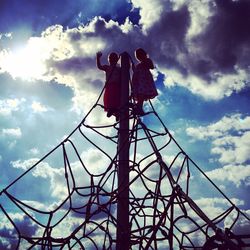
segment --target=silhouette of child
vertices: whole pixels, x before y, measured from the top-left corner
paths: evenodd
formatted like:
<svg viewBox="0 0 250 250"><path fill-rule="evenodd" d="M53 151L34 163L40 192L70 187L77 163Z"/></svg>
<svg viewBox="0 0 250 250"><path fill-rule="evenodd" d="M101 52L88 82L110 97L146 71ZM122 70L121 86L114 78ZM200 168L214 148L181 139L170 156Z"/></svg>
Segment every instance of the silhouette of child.
<svg viewBox="0 0 250 250"><path fill-rule="evenodd" d="M98 69L105 71L106 75L106 81L103 99L104 107L104 109L107 113L107 117L114 115L118 121L119 115L120 98L121 86L121 69L119 65L117 63L119 59L118 55L114 52L110 53L108 57L109 65L102 65L100 61L101 55L102 57L102 52L97 52L96 57L96 62Z"/></svg>
<svg viewBox="0 0 250 250"><path fill-rule="evenodd" d="M143 107L143 102L149 99L152 99L158 95L153 78L152 73L151 75L150 69L153 69L154 67L152 60L148 57L147 53L141 48L140 48L135 51L135 53L136 59L140 62L136 65L132 65L133 72L132 81L132 97L134 97L136 101L136 106L135 113L139 115L143 115L144 114Z"/></svg>

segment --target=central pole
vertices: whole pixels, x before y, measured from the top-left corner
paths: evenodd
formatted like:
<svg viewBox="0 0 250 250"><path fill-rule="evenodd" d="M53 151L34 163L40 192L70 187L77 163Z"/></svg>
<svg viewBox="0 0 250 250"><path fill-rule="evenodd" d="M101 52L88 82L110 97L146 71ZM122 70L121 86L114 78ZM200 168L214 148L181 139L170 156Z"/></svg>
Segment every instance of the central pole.
<svg viewBox="0 0 250 250"><path fill-rule="evenodd" d="M118 190L117 213L117 235L116 250L129 250L130 246L130 237L129 214L129 104L129 83L130 75L129 77L130 62L128 52L121 53L121 94L120 111L120 115L118 145L119 158L118 171Z"/></svg>

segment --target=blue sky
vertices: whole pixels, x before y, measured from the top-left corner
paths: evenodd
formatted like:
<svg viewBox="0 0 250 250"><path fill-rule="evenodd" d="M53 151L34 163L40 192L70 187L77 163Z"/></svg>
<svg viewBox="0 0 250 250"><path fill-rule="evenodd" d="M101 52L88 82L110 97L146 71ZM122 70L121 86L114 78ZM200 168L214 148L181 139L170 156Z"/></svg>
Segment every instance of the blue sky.
<svg viewBox="0 0 250 250"><path fill-rule="evenodd" d="M109 52L114 51L121 53L126 50L134 59L134 50L139 47L143 47L152 59L156 67L153 72L158 90L160 94L153 102L155 108L167 127L187 153L230 198L235 199L245 213L250 214L249 188L250 184L250 116L249 105L250 83L249 79L250 67L250 35L249 31L250 21L250 3L246 0L205 1L161 0L146 1L142 0L63 1L51 0L47 1L9 0L2 0L0 4L0 166L1 176L0 189L4 188L24 171L32 163L43 156L59 143L75 128L95 102L103 87L104 75L95 67L95 55L98 50L103 52L102 62L104 63ZM52 175L41 173L30 174L23 182L34 187L33 192L27 192L18 186L13 188L13 192L21 199L42 207L48 198L45 190L35 188L37 180L36 175L41 177L39 181L47 184L47 191L51 193L50 202L63 192L55 188L56 184L60 185L61 171L59 167L53 170L48 166ZM104 114L93 115L91 122L95 123L112 122ZM25 224L25 217L11 210L18 222ZM203 201L206 205L215 208L211 200ZM145 117L145 122L154 127L153 122ZM89 148L84 149L79 145L82 154L88 152ZM211 197L217 197L211 190ZM0 200L5 204L4 197Z"/></svg>

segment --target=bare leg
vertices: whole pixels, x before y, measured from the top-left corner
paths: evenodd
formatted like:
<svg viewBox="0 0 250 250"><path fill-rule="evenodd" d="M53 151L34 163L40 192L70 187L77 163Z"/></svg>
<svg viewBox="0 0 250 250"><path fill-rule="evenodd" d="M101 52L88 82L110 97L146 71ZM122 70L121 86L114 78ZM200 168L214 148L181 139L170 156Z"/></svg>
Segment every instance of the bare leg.
<svg viewBox="0 0 250 250"><path fill-rule="evenodd" d="M143 107L144 99L142 97L138 97L137 102L136 113L139 115L143 115L144 114Z"/></svg>
<svg viewBox="0 0 250 250"><path fill-rule="evenodd" d="M143 109L143 105L144 99L140 97L139 96L137 104L139 109Z"/></svg>

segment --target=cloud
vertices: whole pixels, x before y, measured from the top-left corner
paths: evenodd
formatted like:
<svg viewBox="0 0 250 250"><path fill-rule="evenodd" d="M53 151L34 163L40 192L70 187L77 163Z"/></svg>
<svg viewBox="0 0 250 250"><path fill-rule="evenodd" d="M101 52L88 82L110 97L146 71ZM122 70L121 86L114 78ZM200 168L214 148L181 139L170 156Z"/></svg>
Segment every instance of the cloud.
<svg viewBox="0 0 250 250"><path fill-rule="evenodd" d="M91 148L92 149L90 149L86 151L81 154L81 158L83 159L85 165L89 170L91 173L92 174L99 174L104 173L107 169L110 163L110 160L99 150Z"/></svg>
<svg viewBox="0 0 250 250"><path fill-rule="evenodd" d="M238 136L225 136L225 137L214 140L213 144L214 146L211 151L212 153L221 155L220 156L219 161L222 163L228 163L232 162L239 163L243 163L250 159L249 155L250 145L249 141L250 137L250 131L246 131L242 135Z"/></svg>
<svg viewBox="0 0 250 250"><path fill-rule="evenodd" d="M37 80L50 81L56 79L58 83L67 85L74 90L75 96L73 101L81 101L75 105L80 111L89 109L91 105L93 105L97 97L98 89L102 83L96 76L99 72L99 79L102 79L102 74L95 69L95 54L97 50L103 49L101 38L97 37L89 38L84 36L85 29L71 29L64 31L62 26L56 25L45 30L40 37L31 37L25 46L16 51L4 50L0 51L0 63L2 72L8 72L14 78L20 77L29 80ZM1 102L0 107L1 114L10 113L7 108L10 108L10 104ZM41 111L41 104L39 108L37 104L33 104L32 109ZM79 35L79 40L75 39ZM86 96L88 96L88 100L86 100ZM46 111L43 107L42 110Z"/></svg>
<svg viewBox="0 0 250 250"><path fill-rule="evenodd" d="M243 117L241 114L234 114L230 116L225 116L220 120L214 123L207 126L191 127L187 128L186 131L187 134L195 139L200 140L212 140L212 145L211 154L219 154L219 162L226 164L241 164L246 162L250 159L249 155L250 145L249 141L250 135L250 117L248 116Z"/></svg>
<svg viewBox="0 0 250 250"><path fill-rule="evenodd" d="M249 87L248 76L248 72L239 68L236 68L235 72L226 74L218 73L214 72L215 76L216 76L214 80L209 81L200 77L196 74L188 72L186 76L180 73L180 71L173 69L159 68L164 73L166 77L164 83L166 87L171 87L177 85L181 86L190 90L193 94L198 95L202 97L206 100L219 100L229 96L236 92L239 92L245 88Z"/></svg>
<svg viewBox="0 0 250 250"><path fill-rule="evenodd" d="M36 113L40 113L48 111L48 109L43 105L39 102L34 101L31 106L34 112Z"/></svg>
<svg viewBox="0 0 250 250"><path fill-rule="evenodd" d="M225 218L221 217L220 216L221 220L216 220L213 222L217 222L217 226L221 227L223 230L227 228L231 228L231 231L237 235L246 235L249 231L249 220L241 214L240 215L238 210L234 208L230 212ZM206 215L211 220L222 214L232 206L226 199L219 197L215 197L213 198L201 198L194 201ZM235 198L231 198L232 203L237 207L243 206L245 201ZM197 214L193 214L195 221L201 225L205 222L202 220L197 218ZM202 234L196 236L198 241L200 241L201 244L205 242L205 239L202 240ZM193 225L190 223L185 224L187 231L191 229ZM249 210L246 211L241 208L241 212L248 216L249 216ZM211 236L216 234L210 230ZM191 237L195 235L191 234ZM192 212L189 214L192 215Z"/></svg>
<svg viewBox="0 0 250 250"><path fill-rule="evenodd" d="M29 154L34 155L40 154L38 153L40 152L38 148L32 148L29 150Z"/></svg>
<svg viewBox="0 0 250 250"><path fill-rule="evenodd" d="M0 40L4 38L11 38L12 34L11 36L11 33L0 33Z"/></svg>
<svg viewBox="0 0 250 250"><path fill-rule="evenodd" d="M17 247L18 237L17 233L13 226L7 218L1 213L1 218L0 239L1 237L0 245L1 249L14 249ZM20 231L21 231L23 236L31 237L31 236L35 235L38 228L38 227L27 215L18 213L8 213L8 214L18 229Z"/></svg>
<svg viewBox="0 0 250 250"><path fill-rule="evenodd" d="M39 159L37 158L33 158L28 160L22 161L21 160L13 161L11 163L12 167L19 169L27 170L28 169L33 166L36 162L38 162Z"/></svg>
<svg viewBox="0 0 250 250"><path fill-rule="evenodd" d="M219 156L218 160L223 166L219 168L206 172L209 177L214 180L225 181L229 181L233 183L238 187L243 184L249 186L250 184L249 179L250 171L250 167L248 163L250 159L249 155L250 147L250 117L239 114L234 114L230 116L225 116L220 120L207 126L192 127L186 128L186 133L193 138L197 140L211 141L211 153Z"/></svg>
<svg viewBox="0 0 250 250"><path fill-rule="evenodd" d="M230 203L225 199L223 199L218 197L214 197L212 198L201 198L195 201L198 205L202 207L206 207L208 210L210 206L212 207L230 205ZM244 205L244 201L236 198L232 198L231 201L237 206ZM209 214L209 211L205 211L208 212Z"/></svg>
<svg viewBox="0 0 250 250"><path fill-rule="evenodd" d="M102 49L104 55L102 59L102 63L107 63L106 56L112 50L119 52L127 50L133 58L134 50L138 47L144 47L152 58L158 70L165 75L165 86L170 87L177 84L189 89L194 94L200 95L207 99L221 99L247 87L248 71L242 64L237 64L234 70L222 71L220 65L210 58L210 49L206 49L210 40L206 35L210 29L212 21L218 15L220 6L211 1L163 1L155 0L145 4L141 1L131 1L135 8L139 8L141 17L140 21L141 27L133 23L127 18L124 23L120 23L99 17L95 17L88 22L75 28L65 28L61 25L48 26L39 36L31 37L23 47L17 50L5 48L0 53L0 58L1 71L16 77L20 74L33 80L41 80L65 85L73 91L72 101L73 105L72 109L80 115L86 114L95 103L104 85L105 75L95 67L95 52ZM96 124L100 124L107 120L104 113L100 108L96 115L91 116ZM21 106L12 109L6 104L0 102L0 115L9 114ZM32 103L34 111L45 111L49 106L40 105ZM18 66L13 66L16 60L22 69ZM102 96L99 102L102 103ZM157 10L153 7L157 5ZM31 66L35 70L30 70Z"/></svg>
<svg viewBox="0 0 250 250"><path fill-rule="evenodd" d="M18 99L19 98L16 98L12 99L4 99L0 100L0 115L4 116L8 116L12 114L12 112L17 111L19 110L23 102L24 103L26 100L24 98Z"/></svg>
<svg viewBox="0 0 250 250"><path fill-rule="evenodd" d="M84 187L73 194L70 201L68 200L60 209L53 214L54 215L52 224L57 222L62 215L68 211L69 207L76 209L70 212L67 216L51 233L52 237L68 237L72 232L84 219L84 214L79 214L75 212L78 211L82 213L86 211L86 205L91 197L86 194L92 193L92 200L91 211L95 212L99 209L98 204L104 204L111 198L109 195L103 196L99 189L94 189L90 188L101 182L101 187L108 192L112 189L112 185L113 175L116 174L112 168L106 175L101 177L95 176L101 174L106 171L110 163L110 159L103 154L102 152L95 149L90 149L83 152L81 156L84 166L78 161L70 160L75 159L72 154L67 155L69 156L71 172L68 168L68 178L71 192L72 190L72 183L71 174L73 174L76 187ZM41 209L45 211L52 211L58 207L61 201L65 199L68 195L67 182L64 169L57 161L52 164L54 157L52 160L48 157L46 160L36 166L29 174L32 175L33 179L32 183L39 187L40 185L41 178L47 181L41 190L42 194L47 191L51 197L53 201L46 199L45 205L41 203L43 198L39 199L40 189L37 194L33 189L33 195L39 198L38 202L34 200L21 200L25 203L37 209ZM20 169L27 170L38 161L37 157L26 160L11 161L12 167ZM92 219L98 221L99 224L101 220L105 221L107 217L105 212L100 211L94 215ZM109 212L113 213L114 206L111 206ZM91 174L88 174L84 167L85 166ZM87 228L92 227L89 224ZM44 233L39 231L40 235ZM80 216L82 220L78 220Z"/></svg>
<svg viewBox="0 0 250 250"><path fill-rule="evenodd" d="M112 50L119 52L128 51L131 55L137 47L144 47L154 61L158 68L165 76L165 86L169 87L177 84L189 89L193 93L202 96L206 99L220 99L244 88L248 85L248 68L246 64L248 47L248 37L245 33L248 21L242 22L237 26L238 9L242 9L243 4L248 9L248 4L238 1L228 7L212 1L194 1L186 2L180 1L176 2L155 0L148 3L139 0L135 0L131 2L135 8L139 8L141 27L131 23L128 19L122 24L112 20L108 21L100 17L95 17L88 23L81 25L76 28L64 28L60 25L53 25L44 30L39 37L31 37L23 48L18 51L13 51L5 49L0 52L0 64L3 72L8 72L14 77L23 77L48 81L55 80L59 83L66 85L73 89L74 93L73 101L75 110L86 112L95 101L103 86L104 77L95 67L95 53L101 49L106 55ZM224 39L223 33L229 41L230 36L220 26L216 26L217 21L236 25L241 31L239 39L234 39L235 50L230 46L230 52ZM229 65L224 65L231 60L221 58L223 54L227 55L235 53L237 60ZM16 62L23 67L16 67L12 62ZM220 38L217 45L216 37ZM31 66L34 70L28 71ZM215 34L211 32L215 28Z"/></svg>
<svg viewBox="0 0 250 250"><path fill-rule="evenodd" d="M86 168L89 172L87 172L83 166L79 161L71 161L70 164L71 174L67 166L68 175L68 179L70 184L70 188L72 188L72 179L71 172L73 175L74 181L76 186L90 185L90 177L89 173L93 175L99 175L104 173L108 168L110 163L110 159L100 151L96 149L91 148L86 150L81 154L81 158ZM30 173L36 178L40 181L39 178L41 178L48 181L47 188L53 199L58 198L56 199L62 200L66 198L68 194L67 183L65 176L65 169L62 160L61 163L50 162L49 158L44 161L40 162ZM11 161L11 166L17 169L21 169L25 171L29 169L40 160L37 158L32 158L25 160L21 160ZM110 183L106 184L109 185ZM78 200L75 201L78 202Z"/></svg>
<svg viewBox="0 0 250 250"><path fill-rule="evenodd" d="M250 173L250 165L226 165L221 168L216 169L209 171L206 172L207 176L213 180L224 181L229 181L233 183L238 187L243 184L247 186L250 186L250 177L249 179Z"/></svg>
<svg viewBox="0 0 250 250"><path fill-rule="evenodd" d="M17 139L21 138L22 134L21 129L19 128L6 128L2 129L2 130L0 135L4 137L9 137Z"/></svg>
<svg viewBox="0 0 250 250"><path fill-rule="evenodd" d="M163 5L161 0L155 0L144 2L146 1L140 0L131 0L131 2L135 8L139 8L140 10L140 15L141 17L139 22L142 26L144 30L146 30L154 25L155 22L159 21L159 20L161 17L161 15L164 10L164 5Z"/></svg>
<svg viewBox="0 0 250 250"><path fill-rule="evenodd" d="M46 162L40 162L35 168L33 172L32 170L32 175L37 178L41 178L46 179L50 182L48 187L52 197L61 197L61 199L64 199L67 195L67 189L65 176L65 172L63 167L55 167L51 166ZM39 161L39 159L37 158L30 158L30 159L22 161L21 160L11 161L10 164L11 164L13 168L23 169L25 171L29 169Z"/></svg>
<svg viewBox="0 0 250 250"><path fill-rule="evenodd" d="M60 220L63 212L65 215L65 211L61 211L58 213L56 212L52 214L53 216L51 222L50 220L51 231L49 235L53 238L64 238L66 240L71 236L72 232L76 233L76 229L78 228L78 232L76 238L81 239L84 233L82 228L77 227L83 222L83 214L80 221L79 217L76 217L74 211L67 214L60 223L56 223ZM31 237L34 239L34 243L38 238L44 238L45 228L37 224L33 221L26 215L22 213L14 212L16 213L9 212L8 214L18 229L19 229L21 241L19 247L21 249L26 249L30 248L33 244L23 239L22 237ZM16 249L18 241L18 235L16 231L13 226L8 219L2 212L0 215L1 222L0 235L1 240L0 245L1 249ZM96 223L88 222L86 228L89 237L90 235L92 239L96 240L96 244L99 245L98 243L102 242L104 226L101 231L96 224L97 223L104 225L105 221L98 220ZM25 203L38 209L41 209L45 211L50 211L51 207L47 207L41 203L30 201L24 200ZM42 216L35 213L30 213L30 215L45 226L48 219L47 215ZM109 230L115 233L115 228L112 222L108 224ZM81 242L87 249L90 243L85 240ZM75 246L74 239L70 239L70 246ZM53 226L57 224L56 227Z"/></svg>
<svg viewBox="0 0 250 250"><path fill-rule="evenodd" d="M250 234L249 221L246 217L240 216L239 219L238 219L233 231L236 235L248 235ZM226 220L225 222L225 226L228 227L235 219L235 215L230 214ZM242 211L249 219L250 211L250 210L242 210Z"/></svg>
<svg viewBox="0 0 250 250"><path fill-rule="evenodd" d="M248 130L250 130L250 117L248 116L243 117L243 115L239 113L225 116L220 120L207 126L200 126L195 128L191 127L187 128L186 131L188 135L193 137L193 138L201 140L205 140L210 138L214 138L223 137L226 135L229 135L229 132L236 132L240 135Z"/></svg>
<svg viewBox="0 0 250 250"><path fill-rule="evenodd" d="M247 13L250 8L250 4L246 1L226 1L222 2L205 0L206 1L193 0L195 1L163 1L158 5L162 11L160 17L154 19L148 27L145 21L149 3L143 8L139 1L134 1L136 6L140 7L141 22L144 22L147 29L147 44L141 43L150 53L154 59L159 69L165 76L165 85L170 88L174 84L182 86L189 89L194 94L199 95L206 99L214 100L218 100L237 92L249 86L249 69L248 65L249 59L250 39L248 28L250 22ZM153 1L152 5L158 1ZM233 27L233 32L229 27Z"/></svg>

